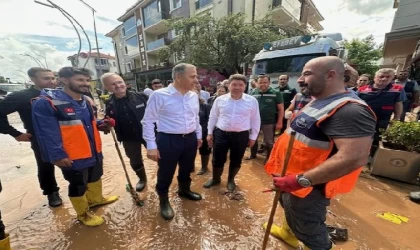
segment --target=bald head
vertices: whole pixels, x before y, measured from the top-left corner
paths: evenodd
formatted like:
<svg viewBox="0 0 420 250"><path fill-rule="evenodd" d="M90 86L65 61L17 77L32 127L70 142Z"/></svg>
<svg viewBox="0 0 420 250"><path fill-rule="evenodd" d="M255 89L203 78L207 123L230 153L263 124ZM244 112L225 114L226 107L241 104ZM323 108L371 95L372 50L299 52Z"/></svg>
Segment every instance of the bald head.
<svg viewBox="0 0 420 250"><path fill-rule="evenodd" d="M312 65L312 64L320 69L324 72L333 71L335 71L337 76L341 76L341 80L343 78L345 71L345 66L342 60L339 58L335 56L326 56L324 57L319 57L308 61L307 65Z"/></svg>
<svg viewBox="0 0 420 250"><path fill-rule="evenodd" d="M307 62L303 69L302 76L298 80L299 85L304 89L304 93L313 96L317 98L322 98L331 94L340 92L344 90L344 82L345 66L342 60L335 56L326 56L313 59Z"/></svg>

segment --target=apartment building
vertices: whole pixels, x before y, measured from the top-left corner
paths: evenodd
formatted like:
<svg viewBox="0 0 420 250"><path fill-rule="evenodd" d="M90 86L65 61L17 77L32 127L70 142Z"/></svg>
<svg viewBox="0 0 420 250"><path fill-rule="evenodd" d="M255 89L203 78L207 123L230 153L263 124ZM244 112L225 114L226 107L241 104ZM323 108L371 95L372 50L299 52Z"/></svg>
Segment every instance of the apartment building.
<svg viewBox="0 0 420 250"><path fill-rule="evenodd" d="M153 79L171 80L171 68L177 60L173 58L166 62L159 62L157 55L158 51L168 45L176 36L175 32L168 29L163 20L175 17L188 17L204 13L209 13L218 18L234 13L245 13L249 22L264 17L269 11L273 11L273 17L278 24L302 29L308 33L315 33L323 29L319 23L324 19L311 0L139 0L131 7L117 20L123 23L110 32L106 36L112 38L117 59L125 80L130 82L134 81L137 85L142 87ZM200 76L201 79L206 79L206 76Z"/></svg>
<svg viewBox="0 0 420 250"><path fill-rule="evenodd" d="M409 67L412 62L413 55L420 40L420 0L395 0L394 4L394 8L397 8L392 25L391 31L385 35L384 48L384 59L381 67L387 67L394 68L398 71Z"/></svg>
<svg viewBox="0 0 420 250"><path fill-rule="evenodd" d="M89 56L89 52L82 52L78 55L76 54L68 57L67 59L70 60L73 67L84 67L89 69L93 73L92 78L94 80L99 79L101 75L100 72L100 68L102 69L102 73L106 73L110 72L115 73L119 73L117 62L116 58L110 55L100 53L100 57L98 59L98 54L95 52L90 53L90 59Z"/></svg>

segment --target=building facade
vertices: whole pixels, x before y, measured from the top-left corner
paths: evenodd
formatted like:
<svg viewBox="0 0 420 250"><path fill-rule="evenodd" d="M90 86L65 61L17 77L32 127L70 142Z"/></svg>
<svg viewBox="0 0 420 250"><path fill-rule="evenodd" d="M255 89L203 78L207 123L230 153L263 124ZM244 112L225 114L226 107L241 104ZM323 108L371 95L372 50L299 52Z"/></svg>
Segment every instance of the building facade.
<svg viewBox="0 0 420 250"><path fill-rule="evenodd" d="M100 67L102 70L102 74L110 72L115 73L119 73L117 62L116 58L110 55L100 53L100 60L98 57L96 52L94 53L92 52L89 59L89 52L81 52L78 57L77 54L68 57L67 59L71 61L73 67L84 67L89 69L93 73L92 80L96 80L100 78L101 74L100 73Z"/></svg>
<svg viewBox="0 0 420 250"><path fill-rule="evenodd" d="M160 62L158 56L159 50L170 44L172 40L177 38L175 32L168 29L164 20L176 17L188 17L204 13L209 13L214 17L219 18L234 13L245 13L248 21L256 20L265 16L269 11L273 11L273 16L278 24L302 29L307 33L319 32L324 28L318 23L324 19L310 0L140 0L130 8L117 20L123 23L105 35L113 39L115 53L122 73L126 81L135 81L137 86L141 88L155 78L159 78L164 81L171 80L171 70L178 58L172 58L165 62Z"/></svg>
<svg viewBox="0 0 420 250"><path fill-rule="evenodd" d="M398 71L409 67L412 62L413 56L416 50L416 47L420 39L420 0L395 0L394 8L397 8L392 25L391 31L385 35L384 48L384 59L381 67L387 67L394 68Z"/></svg>

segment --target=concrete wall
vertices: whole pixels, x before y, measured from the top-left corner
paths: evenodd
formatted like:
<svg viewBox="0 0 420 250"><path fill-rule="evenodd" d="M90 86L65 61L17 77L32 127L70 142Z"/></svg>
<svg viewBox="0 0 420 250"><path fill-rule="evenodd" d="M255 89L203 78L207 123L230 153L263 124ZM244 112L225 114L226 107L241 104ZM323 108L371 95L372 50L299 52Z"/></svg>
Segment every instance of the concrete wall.
<svg viewBox="0 0 420 250"><path fill-rule="evenodd" d="M395 15L391 31L397 31L407 29L411 29L420 27L420 0L400 0L400 3Z"/></svg>

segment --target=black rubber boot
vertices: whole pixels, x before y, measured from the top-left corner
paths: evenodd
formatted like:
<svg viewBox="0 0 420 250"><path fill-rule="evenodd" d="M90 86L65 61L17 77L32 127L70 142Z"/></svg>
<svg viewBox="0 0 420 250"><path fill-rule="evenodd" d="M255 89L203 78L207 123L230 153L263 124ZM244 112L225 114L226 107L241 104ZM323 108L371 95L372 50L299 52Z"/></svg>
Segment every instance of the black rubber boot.
<svg viewBox="0 0 420 250"><path fill-rule="evenodd" d="M160 205L160 213L162 217L166 220L171 220L174 216L174 212L170 204L169 199L167 194L165 195L159 195Z"/></svg>
<svg viewBox="0 0 420 250"><path fill-rule="evenodd" d="M201 195L197 193L190 190L191 181L187 182L179 182L179 188L178 192L179 196L184 197L190 200L197 201L202 199Z"/></svg>
<svg viewBox="0 0 420 250"><path fill-rule="evenodd" d="M203 185L204 188L209 188L215 185L220 184L221 180L221 176L223 172L223 168L214 168L213 166L213 174L212 178Z"/></svg>
<svg viewBox="0 0 420 250"><path fill-rule="evenodd" d="M250 150L250 154L249 156L244 159L246 160L251 160L256 158L257 157L258 143L257 141L256 141L252 148Z"/></svg>
<svg viewBox="0 0 420 250"><path fill-rule="evenodd" d="M58 207L62 205L62 201L61 197L60 197L58 192L54 192L52 193L48 195L47 194L48 202L49 206L52 207Z"/></svg>
<svg viewBox="0 0 420 250"><path fill-rule="evenodd" d="M146 172L144 166L143 166L137 170L136 173L139 178L139 180L136 185L136 190L137 192L141 192L145 187L147 182L147 177Z"/></svg>
<svg viewBox="0 0 420 250"><path fill-rule="evenodd" d="M420 203L420 191L416 191L418 192L411 192L409 195L411 201L415 202Z"/></svg>
<svg viewBox="0 0 420 250"><path fill-rule="evenodd" d="M228 190L232 192L236 189L236 184L234 180L235 176L236 176L240 169L241 168L230 168L229 171L227 187Z"/></svg>
<svg viewBox="0 0 420 250"><path fill-rule="evenodd" d="M209 157L211 156L207 155L201 155L201 165L202 165L200 170L197 173L197 175L202 175L208 171L208 169Z"/></svg>
<svg viewBox="0 0 420 250"><path fill-rule="evenodd" d="M264 166L266 164L270 156L272 149L272 147L267 147L266 150L266 154L264 162Z"/></svg>

